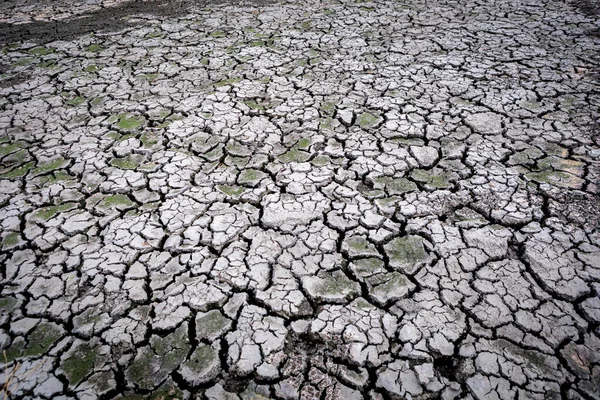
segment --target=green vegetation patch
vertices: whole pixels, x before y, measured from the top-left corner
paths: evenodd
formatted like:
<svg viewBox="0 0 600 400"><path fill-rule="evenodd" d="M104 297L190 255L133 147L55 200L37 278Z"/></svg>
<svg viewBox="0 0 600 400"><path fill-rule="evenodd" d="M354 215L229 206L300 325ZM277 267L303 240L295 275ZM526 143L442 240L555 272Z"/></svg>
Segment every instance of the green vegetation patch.
<svg viewBox="0 0 600 400"><path fill-rule="evenodd" d="M38 64L38 67L43 68L50 68L54 67L57 63L57 61L53 60L46 60L48 61L44 61Z"/></svg>
<svg viewBox="0 0 600 400"><path fill-rule="evenodd" d="M376 179L376 182L384 185L386 190L389 195L399 195L418 190L417 185L413 182L405 178L380 177Z"/></svg>
<svg viewBox="0 0 600 400"><path fill-rule="evenodd" d="M253 169L244 169L240 174L238 178L238 183L241 185L249 186L253 187L257 185L267 174L259 170Z"/></svg>
<svg viewBox="0 0 600 400"><path fill-rule="evenodd" d="M303 151L299 150L295 145L293 148L278 157L280 161L284 163L299 162L303 162L307 161L310 157L310 153Z"/></svg>
<svg viewBox="0 0 600 400"><path fill-rule="evenodd" d="M567 159L554 156L550 156L540 160L538 160L538 168L545 170L558 170L570 173L577 176L581 176L584 174L584 170L585 164L579 161L571 159Z"/></svg>
<svg viewBox="0 0 600 400"><path fill-rule="evenodd" d="M216 31L212 31L214 32L210 33L210 37L215 38L223 38L227 36L227 34L223 31L218 30Z"/></svg>
<svg viewBox="0 0 600 400"><path fill-rule="evenodd" d="M123 210L135 207L136 203L132 201L129 197L123 194L113 194L108 196L103 199L98 203L98 207L105 209L116 209Z"/></svg>
<svg viewBox="0 0 600 400"><path fill-rule="evenodd" d="M127 114L122 114L118 116L114 116L109 119L109 122L114 123L119 130L126 131L132 131L137 130L142 127L145 122L144 117L135 115Z"/></svg>
<svg viewBox="0 0 600 400"><path fill-rule="evenodd" d="M23 350L21 355L24 357L37 356L45 354L51 347L55 343L62 337L64 330L59 326L53 323L47 322L42 322L36 326L36 328L28 335L28 343Z"/></svg>
<svg viewBox="0 0 600 400"><path fill-rule="evenodd" d="M325 155L319 155L314 158L311 161L312 164L320 167L325 166L331 163L331 159L329 156Z"/></svg>
<svg viewBox="0 0 600 400"><path fill-rule="evenodd" d="M345 296L355 294L357 294L358 288L357 283L351 280L341 271L336 271L332 273L326 273L321 276L321 278L316 286L316 292L325 295L338 295Z"/></svg>
<svg viewBox="0 0 600 400"><path fill-rule="evenodd" d="M100 105L104 102L104 98L102 97L96 97L91 100L90 105L94 106L95 107Z"/></svg>
<svg viewBox="0 0 600 400"><path fill-rule="evenodd" d="M420 236L408 235L408 236L398 237L387 243L384 247L385 252L389 258L390 266L395 269L399 269L407 273L414 273L418 267L431 258L425 249L423 240Z"/></svg>
<svg viewBox="0 0 600 400"><path fill-rule="evenodd" d="M27 145L25 142L21 142L17 141L17 142L7 144L0 146L0 157L3 157L9 154L10 154L27 147Z"/></svg>
<svg viewBox="0 0 600 400"><path fill-rule="evenodd" d="M167 380L161 387L154 391L150 394L128 394L120 398L122 400L180 400L185 398L185 395L178 386L173 385L172 381Z"/></svg>
<svg viewBox="0 0 600 400"><path fill-rule="evenodd" d="M144 148L149 148L158 143L158 136L151 133L145 132L141 135L140 140L142 144Z"/></svg>
<svg viewBox="0 0 600 400"><path fill-rule="evenodd" d="M366 129L372 128L380 124L383 120L379 115L369 112L366 112L359 114L356 122L361 128Z"/></svg>
<svg viewBox="0 0 600 400"><path fill-rule="evenodd" d="M245 190L245 188L240 186L230 185L219 185L217 186L218 190L231 197L238 197L242 195Z"/></svg>
<svg viewBox="0 0 600 400"><path fill-rule="evenodd" d="M571 174L565 172L559 171L543 171L541 172L532 172L525 175L526 179L540 183L545 183L554 185L558 187L567 188L579 188L584 184L584 180Z"/></svg>
<svg viewBox="0 0 600 400"><path fill-rule="evenodd" d="M187 324L182 324L176 331L164 337L152 336L150 340L150 346L140 349L136 358L126 372L130 380L143 389L149 390L153 388L157 381L161 381L165 378L186 359L190 346L187 334Z"/></svg>
<svg viewBox="0 0 600 400"><path fill-rule="evenodd" d="M162 32L160 31L155 31L147 34L146 37L153 39L158 38L162 38L166 35Z"/></svg>
<svg viewBox="0 0 600 400"><path fill-rule="evenodd" d="M214 363L218 358L218 353L211 346L205 345L199 345L194 351L190 357L189 360L184 363L183 366L195 372L200 374L206 372L211 368Z"/></svg>
<svg viewBox="0 0 600 400"><path fill-rule="evenodd" d="M247 157L253 154L253 150L247 146L237 143L231 143L231 142L226 145L226 152L234 156L245 157Z"/></svg>
<svg viewBox="0 0 600 400"><path fill-rule="evenodd" d="M93 44L86 47L86 51L91 52L99 52L103 50L105 49L100 45L98 44Z"/></svg>
<svg viewBox="0 0 600 400"><path fill-rule="evenodd" d="M196 319L196 330L198 339L202 340L203 339L214 340L226 331L231 325L231 320L222 315L220 311L216 310L212 310L202 315L199 315Z"/></svg>
<svg viewBox="0 0 600 400"><path fill-rule="evenodd" d="M52 218L58 214L69 211L77 207L76 203L70 202L72 203L64 203L59 205L43 207L44 208L39 209L33 214L34 218L46 221Z"/></svg>
<svg viewBox="0 0 600 400"><path fill-rule="evenodd" d="M245 105L254 110L264 110L265 108L265 107L261 105L254 100L248 100L244 101L244 103Z"/></svg>
<svg viewBox="0 0 600 400"><path fill-rule="evenodd" d="M96 65L89 65L84 68L84 70L85 72L90 73L95 73L99 71L102 68Z"/></svg>
<svg viewBox="0 0 600 400"><path fill-rule="evenodd" d="M123 157L117 158L113 158L110 162L111 165L117 168L122 169L129 170L133 170L139 167L142 163L144 156L137 154L133 154Z"/></svg>
<svg viewBox="0 0 600 400"><path fill-rule="evenodd" d="M147 74L141 74L136 76L136 78L142 81L152 82L156 80L158 78L158 74L156 73L151 73Z"/></svg>
<svg viewBox="0 0 600 400"><path fill-rule="evenodd" d="M75 177L63 171L56 171L51 174L41 177L37 179L40 179L40 184L44 186L49 185L50 185L61 182L71 181L75 179Z"/></svg>
<svg viewBox="0 0 600 400"><path fill-rule="evenodd" d="M225 160L225 164L229 166L232 165L237 167L238 168L243 168L247 165L250 160L250 157L246 157L238 156L227 155L226 159Z"/></svg>
<svg viewBox="0 0 600 400"><path fill-rule="evenodd" d="M453 185L450 180L451 178L451 174L446 172L438 173L431 171L419 169L412 170L411 177L417 181L423 183L427 186L436 189L450 189Z"/></svg>
<svg viewBox="0 0 600 400"><path fill-rule="evenodd" d="M5 313L9 313L18 308L20 301L13 297L3 297L5 298L0 298L0 310L4 312Z"/></svg>
<svg viewBox="0 0 600 400"><path fill-rule="evenodd" d="M10 232L3 237L1 243L3 249L6 249L14 247L21 243L21 237L20 233L16 232Z"/></svg>
<svg viewBox="0 0 600 400"><path fill-rule="evenodd" d="M22 149L5 157L3 161L5 165L20 165L24 163L27 158L28 160L29 153L26 149Z"/></svg>
<svg viewBox="0 0 600 400"><path fill-rule="evenodd" d="M30 172L35 176L43 174L60 169L64 168L69 164L70 160L61 157L56 159L39 165Z"/></svg>
<svg viewBox="0 0 600 400"><path fill-rule="evenodd" d="M38 46L29 50L28 51L29 54L38 56L42 56L54 53L56 52L56 49L51 47Z"/></svg>
<svg viewBox="0 0 600 400"><path fill-rule="evenodd" d="M383 261L377 258L370 257L368 258L358 259L353 261L350 267L355 274L360 277L368 277L378 273L385 272L384 263Z"/></svg>
<svg viewBox="0 0 600 400"><path fill-rule="evenodd" d="M312 143L311 139L307 138L302 138L297 142L296 147L301 150L305 150L305 151L309 149Z"/></svg>
<svg viewBox="0 0 600 400"><path fill-rule="evenodd" d="M70 357L63 361L61 366L72 387L76 386L78 384L88 375L92 372L97 358L97 348L91 346L87 343L83 343L70 354Z"/></svg>
<svg viewBox="0 0 600 400"><path fill-rule="evenodd" d="M355 250L358 251L365 251L370 250L372 246L370 242L368 242L365 238L359 237L352 237L347 240L347 242L350 248Z"/></svg>
<svg viewBox="0 0 600 400"><path fill-rule="evenodd" d="M85 103L86 99L85 98L81 96L78 96L74 98L67 101L67 105L71 106L72 107L77 107Z"/></svg>
<svg viewBox="0 0 600 400"><path fill-rule="evenodd" d="M10 65L13 67L20 67L25 66L31 63L34 59L35 58L29 57L22 57Z"/></svg>
<svg viewBox="0 0 600 400"><path fill-rule="evenodd" d="M229 78L217 82L216 81L215 86L220 87L225 86L232 85L241 81L241 78Z"/></svg>
<svg viewBox="0 0 600 400"><path fill-rule="evenodd" d="M34 164L34 162L32 161L12 169L12 170L5 172L0 174L0 179L12 179L21 178L25 176L30 171Z"/></svg>
<svg viewBox="0 0 600 400"><path fill-rule="evenodd" d="M331 102L325 102L321 104L320 109L323 115L330 116L328 117L333 117L335 113L337 107L335 103Z"/></svg>

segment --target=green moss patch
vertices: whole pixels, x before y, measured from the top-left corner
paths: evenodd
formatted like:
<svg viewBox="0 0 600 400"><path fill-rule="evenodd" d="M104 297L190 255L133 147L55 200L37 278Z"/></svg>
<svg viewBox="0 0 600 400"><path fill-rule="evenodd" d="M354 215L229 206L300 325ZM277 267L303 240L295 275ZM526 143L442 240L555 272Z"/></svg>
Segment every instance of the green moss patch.
<svg viewBox="0 0 600 400"><path fill-rule="evenodd" d="M38 46L29 50L28 51L29 54L38 56L42 56L54 53L56 50L55 48L49 47Z"/></svg>
<svg viewBox="0 0 600 400"><path fill-rule="evenodd" d="M174 332L164 337L160 337L155 335L151 337L149 346L139 349L136 357L131 365L126 372L129 379L142 389L147 390L154 388L157 384L161 382L176 368L186 359L190 346L187 336L187 323L184 323Z"/></svg>
<svg viewBox="0 0 600 400"><path fill-rule="evenodd" d="M417 185L413 182L405 178L380 177L376 179L376 183L383 184L386 190L389 195L399 195L417 190Z"/></svg>
<svg viewBox="0 0 600 400"><path fill-rule="evenodd" d="M196 318L196 330L198 339L214 340L223 334L231 325L231 320L222 315L220 311L216 310L212 310L204 314L200 315Z"/></svg>
<svg viewBox="0 0 600 400"><path fill-rule="evenodd" d="M23 357L44 355L51 347L55 343L62 337L64 330L56 324L48 322L42 322L36 326L36 328L31 332L27 338L28 342L27 346L23 349L22 354Z"/></svg>
<svg viewBox="0 0 600 400"><path fill-rule="evenodd" d="M540 172L534 172L526 174L525 177L528 180L533 181L539 183L545 183L554 185L558 187L576 189L582 187L584 180L578 177L568 173L560 171L544 171Z"/></svg>
<svg viewBox="0 0 600 400"><path fill-rule="evenodd" d="M38 67L43 68L51 68L58 64L57 63L55 60L46 60L48 61L44 61L38 64Z"/></svg>
<svg viewBox="0 0 600 400"><path fill-rule="evenodd" d="M71 386L73 387L80 383L84 378L92 372L97 358L97 348L92 347L87 343L83 343L69 354L68 358L63 361L61 366Z"/></svg>
<svg viewBox="0 0 600 400"><path fill-rule="evenodd" d="M37 179L40 179L39 183L43 186L51 185L62 182L66 182L71 181L75 179L75 177L63 171L56 171L52 174L46 175Z"/></svg>
<svg viewBox="0 0 600 400"><path fill-rule="evenodd" d="M21 178L25 176L30 170L33 166L35 162L29 162L25 164L12 169L12 170L5 172L0 174L0 179L10 179Z"/></svg>
<svg viewBox="0 0 600 400"><path fill-rule="evenodd" d="M358 115L356 122L361 128L366 129L372 128L380 124L383 120L379 115L369 112L365 112Z"/></svg>
<svg viewBox="0 0 600 400"><path fill-rule="evenodd" d="M16 309L19 305L20 301L13 297L3 297L5 298L0 298L0 310L4 312L5 313L9 313Z"/></svg>
<svg viewBox="0 0 600 400"><path fill-rule="evenodd" d="M2 249L6 249L14 247L20 244L21 242L21 238L20 233L16 232L11 232L2 237L1 244Z"/></svg>
<svg viewBox="0 0 600 400"><path fill-rule="evenodd" d="M419 182L424 183L427 187L435 189L449 189L454 185L450 182L451 174L446 172L438 173L432 171L417 169L412 171L411 176L413 179Z"/></svg>
<svg viewBox="0 0 600 400"><path fill-rule="evenodd" d="M296 146L278 157L280 161L284 163L299 162L303 162L307 161L310 157L310 153L299 150Z"/></svg>
<svg viewBox="0 0 600 400"><path fill-rule="evenodd" d="M156 80L158 78L158 74L154 73L149 73L151 74L141 74L136 76L136 78L142 81L152 82Z"/></svg>
<svg viewBox="0 0 600 400"><path fill-rule="evenodd" d="M244 101L244 103L245 105L254 110L262 110L266 109L261 105L256 102L257 101L251 100L248 100Z"/></svg>
<svg viewBox="0 0 600 400"><path fill-rule="evenodd" d="M61 213L75 209L78 205L75 203L62 203L64 204L53 206L44 207L37 210L33 215L34 218L46 221Z"/></svg>
<svg viewBox="0 0 600 400"><path fill-rule="evenodd" d="M342 249L347 252L350 257L367 256L378 256L379 254L377 250L373 244L366 239L368 238L361 236L350 236L345 239L342 245Z"/></svg>
<svg viewBox="0 0 600 400"><path fill-rule="evenodd" d="M245 188L240 186L230 185L218 185L217 187L219 191L231 197L238 197L242 195L245 190Z"/></svg>
<svg viewBox="0 0 600 400"><path fill-rule="evenodd" d="M145 132L141 135L140 140L144 148L149 148L153 146L158 143L158 136L150 133Z"/></svg>
<svg viewBox="0 0 600 400"><path fill-rule="evenodd" d="M135 115L127 114L122 114L118 116L114 116L109 119L109 122L114 123L117 128L123 131L132 131L140 129L144 125L145 121L144 117Z"/></svg>
<svg viewBox="0 0 600 400"><path fill-rule="evenodd" d="M325 166L331 163L331 158L328 156L324 155L321 155L317 156L311 160L311 163L316 166L321 166L319 167Z"/></svg>
<svg viewBox="0 0 600 400"><path fill-rule="evenodd" d="M105 49L100 45L98 44L93 44L91 45L86 47L86 51L91 52L99 52Z"/></svg>
<svg viewBox="0 0 600 400"><path fill-rule="evenodd" d="M161 38L165 37L165 34L163 32L159 31L153 31L155 32L151 32L146 35L147 38L155 39L157 38Z"/></svg>
<svg viewBox="0 0 600 400"><path fill-rule="evenodd" d="M113 194L108 196L103 199L98 203L98 207L104 209L116 209L123 210L135 207L136 203L132 201L129 197L123 194Z"/></svg>
<svg viewBox="0 0 600 400"><path fill-rule="evenodd" d="M216 30L218 31L213 31L210 35L210 37L215 38L223 38L227 36L227 35L224 31Z"/></svg>
<svg viewBox="0 0 600 400"><path fill-rule="evenodd" d="M241 172L237 180L240 185L248 186L253 187L257 185L265 176L266 178L266 173L259 170L253 169L246 169Z"/></svg>
<svg viewBox="0 0 600 400"><path fill-rule="evenodd" d="M104 98L102 97L95 97L90 101L90 105L94 107L96 107L100 105L104 102Z"/></svg>
<svg viewBox="0 0 600 400"><path fill-rule="evenodd" d="M139 167L142 163L144 156L137 154L133 154L123 157L117 158L113 158L110 162L111 165L117 168L122 169L129 170L133 170Z"/></svg>
<svg viewBox="0 0 600 400"><path fill-rule="evenodd" d="M225 86L232 85L241 81L241 79L239 78L229 78L217 82L216 81L215 86L220 87Z"/></svg>
<svg viewBox="0 0 600 400"><path fill-rule="evenodd" d="M332 273L326 273L321 276L315 287L316 292L321 294L326 297L339 295L340 296L344 296L354 294L354 295L358 294L358 287L357 283L351 280L341 271L336 271Z"/></svg>
<svg viewBox="0 0 600 400"><path fill-rule="evenodd" d="M94 73L98 72L101 68L99 66L95 65L90 65L84 68L84 70L85 72L90 73Z"/></svg>
<svg viewBox="0 0 600 400"><path fill-rule="evenodd" d="M9 154L10 154L27 147L27 144L23 142L16 142L8 144L7 144L0 146L0 157L3 157Z"/></svg>
<svg viewBox="0 0 600 400"><path fill-rule="evenodd" d="M385 252L389 259L389 263L392 268L401 270L406 273L413 273L422 265L430 259L430 256L425 249L423 240L421 237L412 235L402 237L398 237L387 243L384 247Z"/></svg>
<svg viewBox="0 0 600 400"><path fill-rule="evenodd" d="M39 165L31 171L32 175L36 176L60 169L64 168L69 164L70 160L61 157L56 159Z"/></svg>
<svg viewBox="0 0 600 400"><path fill-rule="evenodd" d="M361 277L367 277L384 272L385 272L384 263L383 261L377 258L370 257L368 258L358 259L354 261L350 264L350 268L356 276Z"/></svg>
<svg viewBox="0 0 600 400"><path fill-rule="evenodd" d="M71 106L72 107L77 107L85 103L86 99L84 97L78 96L74 98L73 98L68 101L67 100L67 105Z"/></svg>
<svg viewBox="0 0 600 400"><path fill-rule="evenodd" d="M23 58L19 58L18 61L15 62L10 65L13 67L20 67L28 65L34 60L34 58L28 57L21 57Z"/></svg>
<svg viewBox="0 0 600 400"><path fill-rule="evenodd" d="M307 138L302 138L297 142L296 147L301 150L305 150L305 151L309 149L312 143L311 139Z"/></svg>

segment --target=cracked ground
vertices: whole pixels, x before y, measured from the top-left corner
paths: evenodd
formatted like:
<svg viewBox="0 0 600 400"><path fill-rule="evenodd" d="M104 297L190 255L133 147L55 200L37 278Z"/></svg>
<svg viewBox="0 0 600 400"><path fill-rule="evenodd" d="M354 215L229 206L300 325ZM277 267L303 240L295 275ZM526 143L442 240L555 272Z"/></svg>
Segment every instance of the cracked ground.
<svg viewBox="0 0 600 400"><path fill-rule="evenodd" d="M12 399L373 399L600 399L600 20L593 2L570 4L557 0L472 0L330 1L230 4L177 2L43 1L5 2L0 15L2 50L0 57L0 333L3 395Z"/></svg>

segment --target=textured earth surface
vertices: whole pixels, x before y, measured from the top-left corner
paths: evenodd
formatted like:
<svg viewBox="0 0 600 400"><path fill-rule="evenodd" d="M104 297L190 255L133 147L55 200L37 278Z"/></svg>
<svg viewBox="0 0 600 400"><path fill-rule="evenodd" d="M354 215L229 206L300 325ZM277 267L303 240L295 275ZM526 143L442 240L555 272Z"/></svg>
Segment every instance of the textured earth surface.
<svg viewBox="0 0 600 400"><path fill-rule="evenodd" d="M0 14L2 49L0 58L0 344L4 361L0 379L6 398L83 399L142 398L213 399L600 399L600 20L593 3L568 4L560 0L488 1L478 0L320 1L250 4L210 4L65 0L8 2Z"/></svg>

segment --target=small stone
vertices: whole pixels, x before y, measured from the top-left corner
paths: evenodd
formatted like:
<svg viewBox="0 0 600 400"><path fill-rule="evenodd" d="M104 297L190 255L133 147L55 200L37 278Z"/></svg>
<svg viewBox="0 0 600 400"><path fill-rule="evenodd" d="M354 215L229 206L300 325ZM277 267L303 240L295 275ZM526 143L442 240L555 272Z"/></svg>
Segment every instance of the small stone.
<svg viewBox="0 0 600 400"><path fill-rule="evenodd" d="M413 155L416 159L421 167L428 168L433 166L436 162L438 158L438 152L435 148L427 146L411 146L410 149Z"/></svg>
<svg viewBox="0 0 600 400"><path fill-rule="evenodd" d="M501 134L503 130L502 125L502 116L498 114L491 112L485 112L467 116L465 119L465 123L477 133L484 135L497 135Z"/></svg>
<svg viewBox="0 0 600 400"><path fill-rule="evenodd" d="M345 124L343 125L349 126L352 124L353 118L353 113L351 110L343 109L344 110L339 110L337 114L342 122Z"/></svg>

